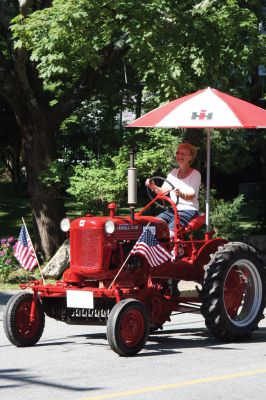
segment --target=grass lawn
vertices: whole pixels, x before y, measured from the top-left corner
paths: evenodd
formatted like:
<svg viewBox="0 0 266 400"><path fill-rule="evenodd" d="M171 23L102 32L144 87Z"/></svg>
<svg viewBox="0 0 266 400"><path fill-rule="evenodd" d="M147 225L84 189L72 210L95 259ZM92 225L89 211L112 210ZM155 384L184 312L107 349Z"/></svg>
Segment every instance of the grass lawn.
<svg viewBox="0 0 266 400"><path fill-rule="evenodd" d="M12 236L18 236L20 227L22 223L22 217L23 217L27 225L31 226L31 212L29 200L25 193L23 189L16 190L12 184L6 183L0 183L0 238L6 238Z"/></svg>
<svg viewBox="0 0 266 400"><path fill-rule="evenodd" d="M256 233L258 222L259 208L259 204L258 200L249 200L251 201L246 201L244 205L242 206L240 211L241 213L240 218L240 222L241 228L252 234ZM259 232L262 233L264 232Z"/></svg>
<svg viewBox="0 0 266 400"><path fill-rule="evenodd" d="M7 183L0 183L0 239L3 238L12 237L10 236L18 237L19 233L22 223L22 216L26 223L28 229L31 234L32 232L32 215L31 210L30 201L23 190L17 191L15 189L11 184ZM73 218L78 216L81 214L79 210L79 205L72 200L67 199L65 204L68 217Z"/></svg>
<svg viewBox="0 0 266 400"><path fill-rule="evenodd" d="M30 230L31 224L31 212L30 207L29 200L25 198L14 198L4 201L0 200L0 238L6 238L11 236L15 236L15 237L19 234L19 230L22 223L22 216Z"/></svg>

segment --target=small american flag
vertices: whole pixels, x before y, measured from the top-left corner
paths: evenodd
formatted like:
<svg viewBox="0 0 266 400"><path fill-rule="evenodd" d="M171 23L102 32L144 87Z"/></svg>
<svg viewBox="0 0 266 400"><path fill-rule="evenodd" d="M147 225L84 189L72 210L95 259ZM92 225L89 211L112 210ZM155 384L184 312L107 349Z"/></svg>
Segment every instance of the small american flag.
<svg viewBox="0 0 266 400"><path fill-rule="evenodd" d="M166 261L171 258L171 253L170 253L160 245L156 238L153 234L150 229L147 228L142 234L136 243L131 251L131 254L141 254L146 258L149 263L151 267L154 267L164 263Z"/></svg>
<svg viewBox="0 0 266 400"><path fill-rule="evenodd" d="M24 224L23 224L21 229L20 232L18 241L15 246L14 249L14 255L17 259L23 268L29 271L33 271L34 269L38 264L38 263L29 235L26 228Z"/></svg>

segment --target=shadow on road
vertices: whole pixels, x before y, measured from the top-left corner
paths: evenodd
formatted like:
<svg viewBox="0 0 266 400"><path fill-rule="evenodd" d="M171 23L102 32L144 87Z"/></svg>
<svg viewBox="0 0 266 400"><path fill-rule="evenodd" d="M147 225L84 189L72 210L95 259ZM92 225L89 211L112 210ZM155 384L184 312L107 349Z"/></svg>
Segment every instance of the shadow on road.
<svg viewBox="0 0 266 400"><path fill-rule="evenodd" d="M182 349L197 348L209 348L213 350L234 350L241 351L244 349L234 345L234 342L223 342L211 336L210 332L206 328L178 329L168 330L164 332L160 331L150 335L145 347L148 351L144 353L140 353L139 356L148 356L162 354L176 353L176 350L182 351ZM266 342L266 328L261 328L254 332L251 338L248 339L241 342L243 346L251 343Z"/></svg>
<svg viewBox="0 0 266 400"><path fill-rule="evenodd" d="M209 348L213 350L244 350L233 343L223 342L211 336L211 334L207 328L183 328L181 329L170 329L163 331L157 331L150 335L146 344L145 347L146 352L142 352L138 354L138 357L144 357L156 355L164 355L182 352L184 349L197 348ZM84 338L83 344L94 345L108 346L105 333L91 333L93 334L79 335L74 335L70 336L73 341L76 338ZM266 342L266 328L261 328L258 330L254 331L252 337L242 342L243 345L251 343Z"/></svg>
<svg viewBox="0 0 266 400"><path fill-rule="evenodd" d="M84 387L69 385L64 382L63 384L59 383L51 382L40 379L31 374L28 374L26 369L0 369L0 380L13 382L10 384L0 384L0 389L2 390L6 388L15 387L31 384L41 386L51 387L60 389L68 391L77 391L81 392L88 391L92 391L102 389L101 387L92 387L94 388L84 386Z"/></svg>

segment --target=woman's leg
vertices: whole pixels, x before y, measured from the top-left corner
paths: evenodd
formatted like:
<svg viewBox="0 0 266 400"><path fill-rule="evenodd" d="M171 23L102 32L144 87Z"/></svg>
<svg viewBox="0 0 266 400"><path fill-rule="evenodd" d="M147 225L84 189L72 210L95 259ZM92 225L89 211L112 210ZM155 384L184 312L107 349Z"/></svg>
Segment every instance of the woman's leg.
<svg viewBox="0 0 266 400"><path fill-rule="evenodd" d="M180 223L182 227L186 227L187 225L191 220L199 215L198 211L194 210L178 210L179 217L180 219ZM159 214L157 217L162 219L168 223L170 232L174 237L174 225L175 221L174 216L174 212L170 209Z"/></svg>
<svg viewBox="0 0 266 400"><path fill-rule="evenodd" d="M180 223L182 227L186 227L189 222L194 218L199 215L198 211L194 210L178 210L180 221Z"/></svg>
<svg viewBox="0 0 266 400"><path fill-rule="evenodd" d="M171 238L174 237L174 224L175 220L174 217L174 213L172 209L169 209L159 214L157 217L162 219L167 222L168 226L169 226L170 236Z"/></svg>
<svg viewBox="0 0 266 400"><path fill-rule="evenodd" d="M157 217L164 220L169 225L174 219L174 213L172 209L168 209L170 210L166 210L159 214Z"/></svg>

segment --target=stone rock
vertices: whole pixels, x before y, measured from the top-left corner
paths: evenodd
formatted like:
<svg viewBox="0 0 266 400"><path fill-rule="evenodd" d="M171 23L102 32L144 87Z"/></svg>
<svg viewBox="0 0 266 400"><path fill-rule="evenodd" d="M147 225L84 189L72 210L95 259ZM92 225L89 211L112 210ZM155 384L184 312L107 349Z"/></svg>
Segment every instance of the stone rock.
<svg viewBox="0 0 266 400"><path fill-rule="evenodd" d="M69 256L69 239L67 239L58 250L55 254L45 266L42 270L43 276L46 278L59 278L62 274L67 267L68 269L70 257Z"/></svg>

